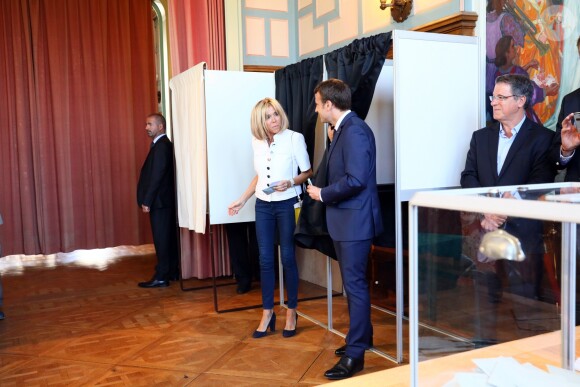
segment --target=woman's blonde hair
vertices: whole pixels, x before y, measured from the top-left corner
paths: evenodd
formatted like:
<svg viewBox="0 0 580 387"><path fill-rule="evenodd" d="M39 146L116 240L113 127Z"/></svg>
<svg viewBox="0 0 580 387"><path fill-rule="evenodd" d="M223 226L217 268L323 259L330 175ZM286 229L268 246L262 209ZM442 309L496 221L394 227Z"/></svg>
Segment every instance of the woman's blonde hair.
<svg viewBox="0 0 580 387"><path fill-rule="evenodd" d="M251 113L251 132L254 137L260 140L264 140L268 139L268 130L266 126L267 114L267 110L271 105L281 118L280 127L280 132L281 132L288 128L289 122L285 111L277 100L272 98L265 98L257 102Z"/></svg>

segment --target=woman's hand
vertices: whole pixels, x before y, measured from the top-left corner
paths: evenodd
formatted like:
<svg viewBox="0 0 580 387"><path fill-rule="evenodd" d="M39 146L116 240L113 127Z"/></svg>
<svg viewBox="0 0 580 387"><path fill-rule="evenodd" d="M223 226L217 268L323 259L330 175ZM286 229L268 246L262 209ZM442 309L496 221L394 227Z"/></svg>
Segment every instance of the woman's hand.
<svg viewBox="0 0 580 387"><path fill-rule="evenodd" d="M238 214L245 204L254 193L255 191L258 179L258 175L255 175L245 192L240 196L240 198L233 202L228 206L228 214L231 216Z"/></svg>
<svg viewBox="0 0 580 387"><path fill-rule="evenodd" d="M228 214L231 216L237 215L241 209L242 209L246 202L239 199L230 204L228 207Z"/></svg>
<svg viewBox="0 0 580 387"><path fill-rule="evenodd" d="M289 180L283 180L277 183L274 187L273 185L274 190L279 192L283 192L292 187L292 182Z"/></svg>

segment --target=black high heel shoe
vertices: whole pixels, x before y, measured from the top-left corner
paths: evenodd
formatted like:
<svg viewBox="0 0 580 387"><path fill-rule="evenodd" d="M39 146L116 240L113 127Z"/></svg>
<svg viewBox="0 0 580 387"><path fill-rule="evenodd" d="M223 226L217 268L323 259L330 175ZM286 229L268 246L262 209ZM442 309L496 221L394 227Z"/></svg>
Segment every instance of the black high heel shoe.
<svg viewBox="0 0 580 387"><path fill-rule="evenodd" d="M251 337L256 338L260 338L265 337L269 328L271 333L275 331L276 316L274 312L273 312L267 327L265 331L260 331L256 330Z"/></svg>
<svg viewBox="0 0 580 387"><path fill-rule="evenodd" d="M284 329L282 333L283 337L288 338L293 337L296 333L297 324L298 316L297 312L295 312L295 328L292 330L288 330Z"/></svg>

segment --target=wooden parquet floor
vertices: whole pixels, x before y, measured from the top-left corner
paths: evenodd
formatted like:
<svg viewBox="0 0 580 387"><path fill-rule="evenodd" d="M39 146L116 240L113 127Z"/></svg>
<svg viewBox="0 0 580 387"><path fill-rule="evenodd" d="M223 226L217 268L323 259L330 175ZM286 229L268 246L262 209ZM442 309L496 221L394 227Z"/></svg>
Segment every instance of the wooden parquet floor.
<svg viewBox="0 0 580 387"><path fill-rule="evenodd" d="M277 332L259 340L251 336L261 317L261 308L227 313L215 313L212 289L182 291L176 281L169 288L145 289L137 287L137 282L150 279L155 262L150 246L144 253L106 256L100 250L81 254L2 258L0 264L5 297L3 309L7 318L0 322L0 386L270 386L302 386L328 383L322 374L338 360L332 351L343 344L343 339L305 318L299 318L297 336L284 339L281 334L285 321L285 310L278 306L274 309L278 314ZM246 294L237 296L235 286L219 287L220 308L261 304L259 284ZM299 304L299 310L323 321L326 317L326 300L315 300ZM395 367L394 363L367 351L364 373ZM393 337L393 322L375 324L375 337ZM342 297L335 297L335 321L347 321L347 312ZM308 296L309 286L301 284L301 297ZM396 345L385 338L384 347L393 349ZM199 285L202 281L189 281L186 286ZM344 331L346 326L343 322L334 328Z"/></svg>

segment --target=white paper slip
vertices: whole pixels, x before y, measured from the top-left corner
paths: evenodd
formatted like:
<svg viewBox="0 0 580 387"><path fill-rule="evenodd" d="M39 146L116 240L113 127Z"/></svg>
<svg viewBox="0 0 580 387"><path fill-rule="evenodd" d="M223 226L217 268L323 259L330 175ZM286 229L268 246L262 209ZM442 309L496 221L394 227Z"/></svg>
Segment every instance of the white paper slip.
<svg viewBox="0 0 580 387"><path fill-rule="evenodd" d="M550 374L559 376L563 378L567 383L571 383L572 385L576 385L580 386L580 375L572 371L563 369L558 367L550 366L552 365L547 365L548 370Z"/></svg>
<svg viewBox="0 0 580 387"><path fill-rule="evenodd" d="M484 374L472 373L456 373L454 379L456 386L461 387L488 387L489 385L487 382L488 377Z"/></svg>
<svg viewBox="0 0 580 387"><path fill-rule="evenodd" d="M480 358L478 359L472 359L472 361L481 371L487 375L491 375L495 366L498 361L499 358Z"/></svg>
<svg viewBox="0 0 580 387"><path fill-rule="evenodd" d="M512 357L499 357L491 375L489 375L488 383L493 386L500 387L511 387L526 386L526 384L517 384L522 379L524 371L519 363Z"/></svg>
<svg viewBox="0 0 580 387"><path fill-rule="evenodd" d="M281 181L278 181L271 183L270 186L262 190L266 194L271 194L275 191L274 187L278 185Z"/></svg>

